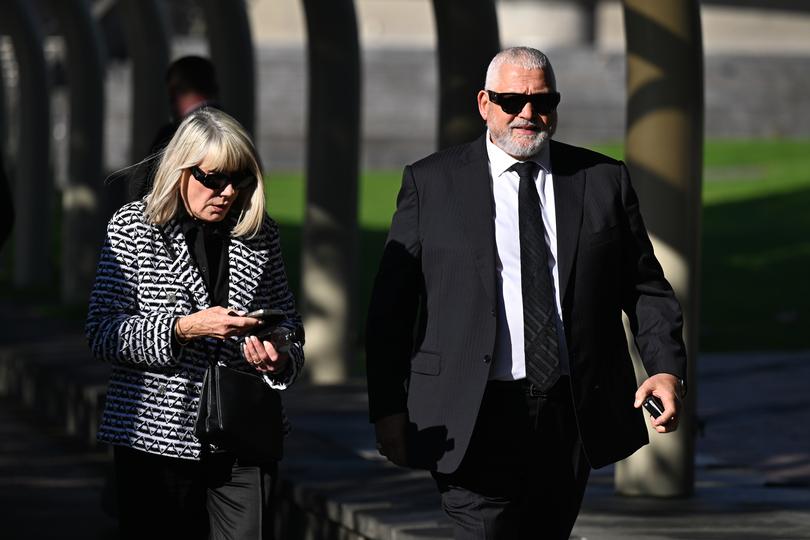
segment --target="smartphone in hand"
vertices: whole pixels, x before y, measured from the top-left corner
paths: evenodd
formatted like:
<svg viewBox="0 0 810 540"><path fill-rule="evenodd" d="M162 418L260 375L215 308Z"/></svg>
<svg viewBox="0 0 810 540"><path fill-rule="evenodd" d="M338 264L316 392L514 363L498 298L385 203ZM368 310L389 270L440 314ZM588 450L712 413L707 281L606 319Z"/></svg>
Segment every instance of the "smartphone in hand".
<svg viewBox="0 0 810 540"><path fill-rule="evenodd" d="M260 329L264 330L273 328L277 326L287 318L287 315L285 311L277 309L258 309L246 314L245 317L260 319L262 322Z"/></svg>

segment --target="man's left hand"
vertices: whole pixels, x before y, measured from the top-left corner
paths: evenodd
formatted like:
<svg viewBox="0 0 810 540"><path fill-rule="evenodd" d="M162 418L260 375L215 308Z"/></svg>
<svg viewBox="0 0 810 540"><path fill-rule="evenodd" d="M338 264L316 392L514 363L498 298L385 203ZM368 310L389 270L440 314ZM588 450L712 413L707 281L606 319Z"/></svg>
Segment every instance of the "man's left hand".
<svg viewBox="0 0 810 540"><path fill-rule="evenodd" d="M664 406L664 412L656 419L651 419L651 423L654 429L660 433L674 432L677 428L682 408L680 397L680 380L672 374L660 373L650 377L644 381L635 394L634 408L640 408L645 399L651 394L659 398Z"/></svg>

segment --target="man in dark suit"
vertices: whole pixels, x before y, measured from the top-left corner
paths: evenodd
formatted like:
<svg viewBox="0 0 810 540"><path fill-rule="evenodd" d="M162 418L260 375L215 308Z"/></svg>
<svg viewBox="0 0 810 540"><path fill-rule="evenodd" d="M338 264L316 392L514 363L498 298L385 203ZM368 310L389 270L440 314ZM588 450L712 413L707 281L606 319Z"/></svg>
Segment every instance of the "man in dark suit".
<svg viewBox="0 0 810 540"><path fill-rule="evenodd" d="M491 63L477 103L488 133L470 144L442 151L406 167L395 213L374 288L368 316L367 355L369 404L380 451L396 464L431 469L441 494L443 508L454 524L456 538L567 539L575 521L590 470L620 460L648 442L640 404L651 393L662 400L665 410L652 424L659 433L676 430L686 366L681 310L654 254L625 165L598 153L550 140L556 126L558 97L553 70L546 56L532 48L512 48L499 53ZM638 389L622 325L622 312L627 314L649 377Z"/></svg>

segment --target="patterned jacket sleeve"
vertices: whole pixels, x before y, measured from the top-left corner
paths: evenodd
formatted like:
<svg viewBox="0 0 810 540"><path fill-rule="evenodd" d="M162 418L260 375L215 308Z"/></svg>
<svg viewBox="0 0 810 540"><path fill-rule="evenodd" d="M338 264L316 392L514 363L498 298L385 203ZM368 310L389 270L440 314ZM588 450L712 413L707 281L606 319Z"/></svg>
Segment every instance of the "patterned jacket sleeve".
<svg viewBox="0 0 810 540"><path fill-rule="evenodd" d="M175 365L179 359L173 355L172 339L174 315L167 313L140 313L137 294L138 276L138 252L136 244L139 235L144 235L141 210L134 204L129 204L118 211L109 222L97 269L97 274L91 293L85 331L91 350L96 358L111 363L146 367Z"/></svg>
<svg viewBox="0 0 810 540"><path fill-rule="evenodd" d="M294 297L289 288L281 250L278 227L272 220L266 219L262 232L268 234L270 243L268 267L265 272L269 280L271 308L285 311L288 315L286 321L280 324L292 330L303 326L301 318L296 310ZM290 361L287 367L283 372L276 374L265 374L265 379L271 387L281 390L285 389L293 383L302 369L304 362L303 339L290 344Z"/></svg>

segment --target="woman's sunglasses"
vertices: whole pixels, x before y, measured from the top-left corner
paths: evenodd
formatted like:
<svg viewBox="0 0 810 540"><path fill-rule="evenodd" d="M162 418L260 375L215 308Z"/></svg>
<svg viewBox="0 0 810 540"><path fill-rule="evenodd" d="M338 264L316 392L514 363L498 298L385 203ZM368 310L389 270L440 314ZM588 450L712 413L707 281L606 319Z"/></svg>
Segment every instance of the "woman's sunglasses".
<svg viewBox="0 0 810 540"><path fill-rule="evenodd" d="M527 102L531 102L533 112L539 114L546 115L554 111L560 102L560 93L556 92L531 94L509 93L500 93L489 90L487 91L490 101L500 106L505 113L512 115L520 113L525 106Z"/></svg>
<svg viewBox="0 0 810 540"><path fill-rule="evenodd" d="M253 173L248 171L243 171L230 174L219 172L204 173L198 166L193 166L189 168L193 177L207 188L213 190L218 191L222 190L230 183L235 190L241 190L251 185L256 179Z"/></svg>

